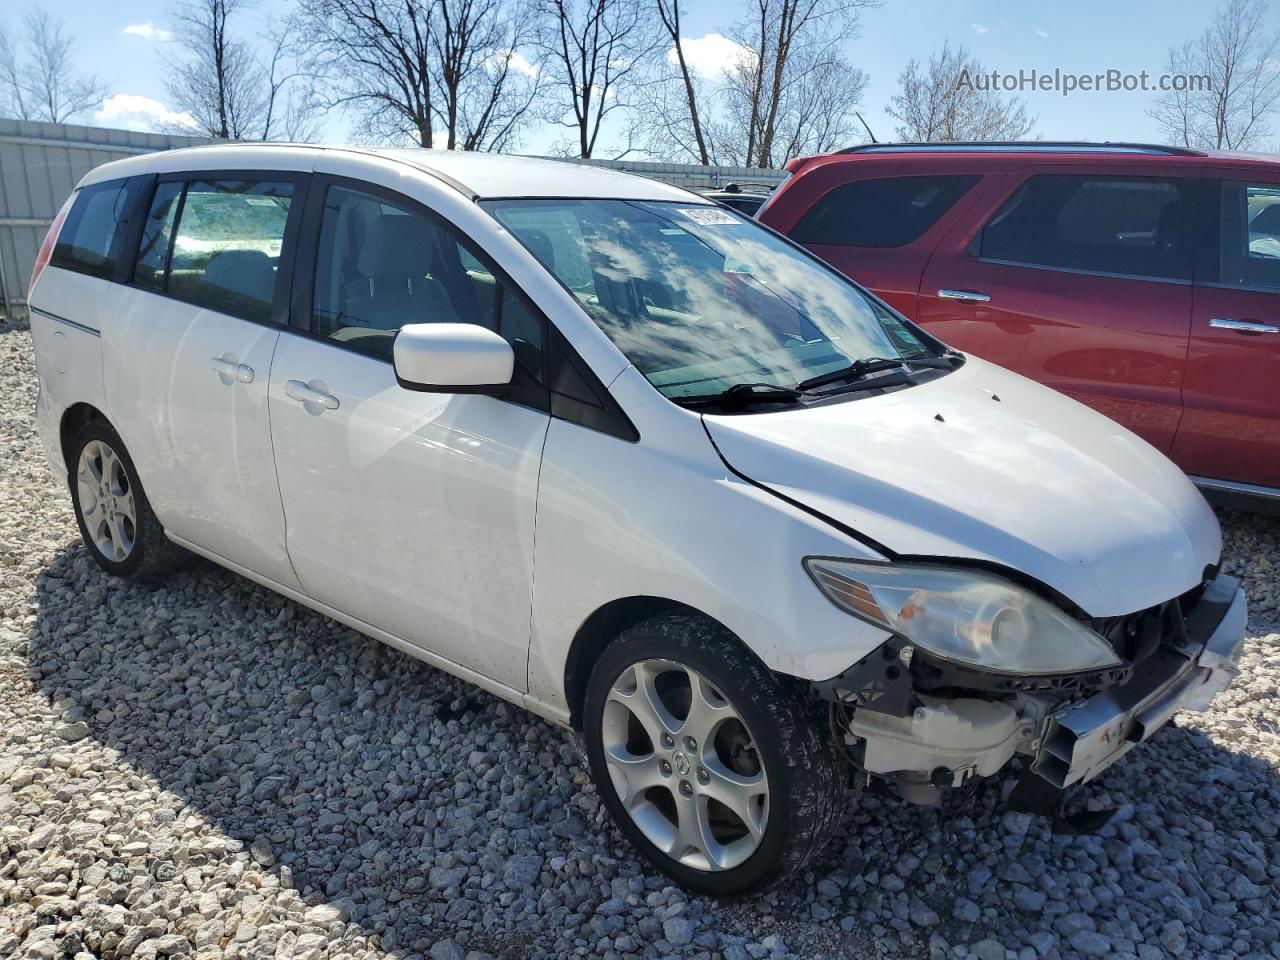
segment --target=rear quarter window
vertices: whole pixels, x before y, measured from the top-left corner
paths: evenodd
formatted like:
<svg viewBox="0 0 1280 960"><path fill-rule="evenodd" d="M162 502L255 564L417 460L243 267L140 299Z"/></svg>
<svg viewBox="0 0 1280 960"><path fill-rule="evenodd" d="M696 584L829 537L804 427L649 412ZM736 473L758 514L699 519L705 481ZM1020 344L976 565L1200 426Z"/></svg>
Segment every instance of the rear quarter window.
<svg viewBox="0 0 1280 960"><path fill-rule="evenodd" d="M873 247L898 247L914 242L938 221L981 178L975 175L942 175L901 177L858 180L835 187L815 202L790 232L792 239L802 244Z"/></svg>
<svg viewBox="0 0 1280 960"><path fill-rule="evenodd" d="M58 237L51 259L51 265L103 277L110 277L114 270L138 186L127 180L116 180L84 187L79 190Z"/></svg>

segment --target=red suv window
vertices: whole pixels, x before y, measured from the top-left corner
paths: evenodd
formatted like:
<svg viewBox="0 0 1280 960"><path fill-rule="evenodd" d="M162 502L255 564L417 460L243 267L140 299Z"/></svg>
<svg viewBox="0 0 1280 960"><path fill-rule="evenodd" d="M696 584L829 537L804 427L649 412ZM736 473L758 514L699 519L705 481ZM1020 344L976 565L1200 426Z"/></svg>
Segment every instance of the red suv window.
<svg viewBox="0 0 1280 960"><path fill-rule="evenodd" d="M943 176L918 176L857 180L838 186L816 201L790 232L791 238L802 244L843 246L892 247L903 246L916 240L945 214L980 178L969 175L947 175Z"/></svg>
<svg viewBox="0 0 1280 960"><path fill-rule="evenodd" d="M1186 280L1191 279L1193 256L1194 190L1191 180L1120 176L1044 174L1030 177L985 226L978 241L978 255L984 259L1094 273Z"/></svg>

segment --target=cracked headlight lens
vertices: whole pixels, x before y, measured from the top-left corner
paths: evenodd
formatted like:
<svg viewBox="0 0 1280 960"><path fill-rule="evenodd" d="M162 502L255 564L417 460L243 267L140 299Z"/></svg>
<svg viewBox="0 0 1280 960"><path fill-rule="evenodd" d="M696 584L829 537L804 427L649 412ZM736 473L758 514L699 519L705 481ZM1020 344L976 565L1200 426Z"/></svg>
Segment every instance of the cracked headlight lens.
<svg viewBox="0 0 1280 960"><path fill-rule="evenodd" d="M995 672L1019 674L1073 673L1121 666L1122 662L1103 638L1036 595L1004 579L984 572L928 565L869 563L810 557L804 561L805 568L823 593L840 608L897 634L941 658Z"/></svg>

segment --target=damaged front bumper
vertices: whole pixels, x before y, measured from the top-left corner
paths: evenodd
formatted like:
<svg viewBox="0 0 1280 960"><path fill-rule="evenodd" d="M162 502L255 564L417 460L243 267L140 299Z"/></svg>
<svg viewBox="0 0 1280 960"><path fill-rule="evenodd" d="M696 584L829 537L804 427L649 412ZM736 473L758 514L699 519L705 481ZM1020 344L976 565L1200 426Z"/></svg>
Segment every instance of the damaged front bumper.
<svg viewBox="0 0 1280 960"><path fill-rule="evenodd" d="M1247 615L1246 597L1233 577L1220 576L1209 584L1187 623L1187 641L1178 649L1163 647L1146 660L1128 683L1106 690L1052 713L1031 769L1054 787L1062 788L1092 779L1139 743L1148 739L1179 710L1202 711L1235 678L1243 645Z"/></svg>
<svg viewBox="0 0 1280 960"><path fill-rule="evenodd" d="M860 771L895 788L903 798L922 803L937 803L944 789L962 786L975 778L992 776L1016 754L1030 756L1029 773L1057 791L1093 779L1138 743L1147 740L1179 710L1202 711L1235 677L1245 634L1246 599L1236 579L1221 574L1207 583L1177 630L1166 636L1157 649L1116 682L1099 681L1100 689L1073 689L1070 683L1038 689L1018 689L1016 679L999 690L957 689L919 690L913 680L911 646L897 639L833 680L817 685L817 693L834 702L852 759Z"/></svg>

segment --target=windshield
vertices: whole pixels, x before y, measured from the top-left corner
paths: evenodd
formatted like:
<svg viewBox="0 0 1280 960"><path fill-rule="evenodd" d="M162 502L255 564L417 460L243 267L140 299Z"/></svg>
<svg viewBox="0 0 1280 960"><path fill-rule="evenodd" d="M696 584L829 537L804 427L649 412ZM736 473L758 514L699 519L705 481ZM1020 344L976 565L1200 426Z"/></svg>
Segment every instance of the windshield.
<svg viewBox="0 0 1280 960"><path fill-rule="evenodd" d="M490 200L483 205L580 301L588 314L656 388L672 399L720 393L738 383L766 383L787 386L849 366L855 360L873 357L914 359L936 354L929 341L853 285L749 218L723 208L680 203L613 200Z"/></svg>

